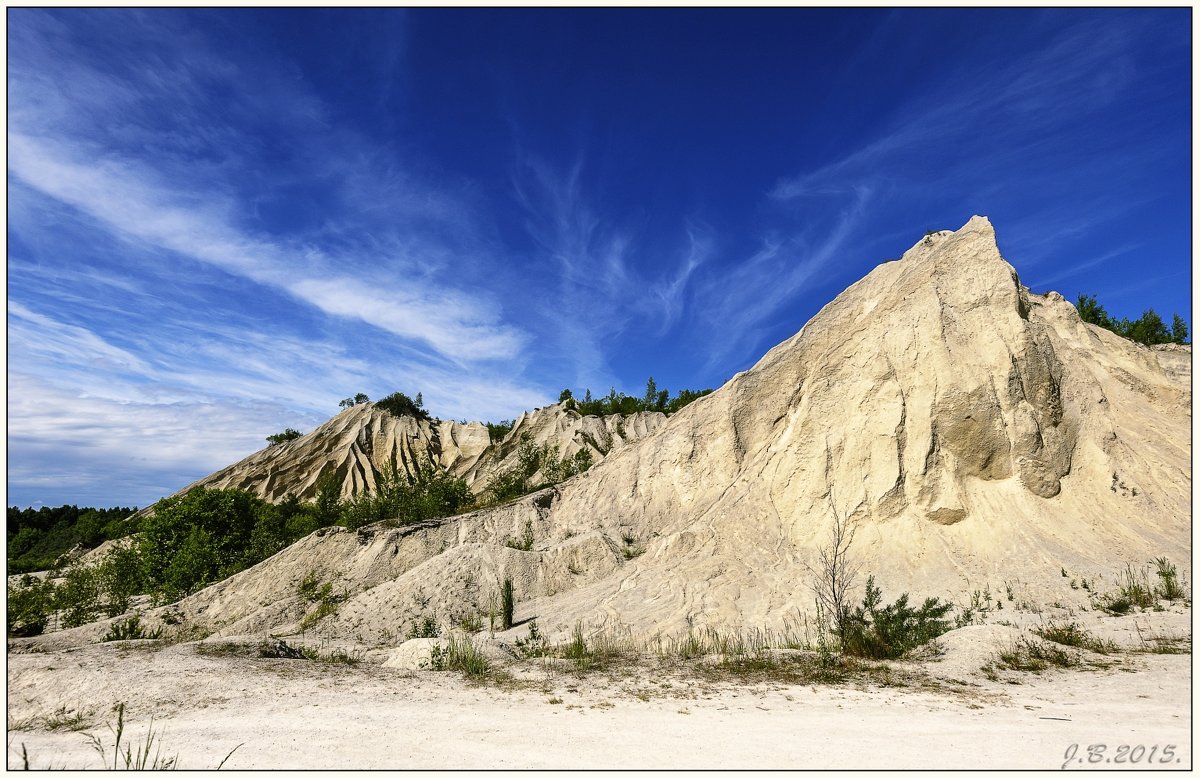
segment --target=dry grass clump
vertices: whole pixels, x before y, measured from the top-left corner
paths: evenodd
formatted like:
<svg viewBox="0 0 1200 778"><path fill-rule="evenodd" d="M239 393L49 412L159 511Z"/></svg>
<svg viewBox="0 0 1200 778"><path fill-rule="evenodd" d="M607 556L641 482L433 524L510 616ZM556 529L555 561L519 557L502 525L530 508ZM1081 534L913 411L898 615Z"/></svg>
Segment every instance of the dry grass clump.
<svg viewBox="0 0 1200 778"><path fill-rule="evenodd" d="M1046 624L1032 629L1034 633L1046 640L1062 645L1084 649L1092 652L1106 655L1119 652L1119 647L1112 641L1107 641L1097 638L1074 622L1062 622L1052 621Z"/></svg>
<svg viewBox="0 0 1200 778"><path fill-rule="evenodd" d="M1160 601L1165 600L1169 602L1183 601L1187 603L1187 590L1180 578L1176 566L1165 557L1160 557L1152 561L1155 567L1154 575L1158 580L1157 585L1151 582L1149 568L1143 567L1135 571L1128 563L1119 577L1117 590L1104 595L1099 599L1099 607L1113 615L1124 615L1136 609L1162 609Z"/></svg>
<svg viewBox="0 0 1200 778"><path fill-rule="evenodd" d="M1078 658L1055 646L1039 641L1021 638L998 651L995 664L1004 669L1033 672L1039 672L1052 666L1064 668L1081 665Z"/></svg>

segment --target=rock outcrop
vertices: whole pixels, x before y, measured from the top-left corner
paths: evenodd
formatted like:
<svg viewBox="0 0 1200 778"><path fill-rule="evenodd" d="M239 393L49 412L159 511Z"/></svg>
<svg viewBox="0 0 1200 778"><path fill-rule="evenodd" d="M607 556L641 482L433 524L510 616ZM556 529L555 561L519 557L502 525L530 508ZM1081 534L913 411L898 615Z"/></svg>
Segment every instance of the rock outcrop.
<svg viewBox="0 0 1200 778"><path fill-rule="evenodd" d="M515 580L519 618L538 618L546 631L620 626L644 634L681 631L686 625L775 626L811 610L811 569L837 515L856 526L852 555L891 596L903 591L964 601L973 591L988 590L1031 603L1083 601L1061 570L1111 589L1118 570L1165 554L1190 575L1190 347L1143 347L1081 321L1074 307L1056 293L1032 294L1000 254L990 222L977 216L958 231L930 234L895 261L882 264L823 308L802 330L714 392L667 419L642 418L632 438L583 475L514 503L429 525L399 529L322 530L256 566L175 605L181 615L233 633L294 628L306 610L295 586L312 570L344 591L345 602L313 630L383 644L396 640L419 618L430 615L445 623L486 610L503 577ZM349 452L336 464L365 484L380 455L411 458L439 443L443 462L478 482L485 472L486 430L445 424L437 429L379 418L366 408L350 410L316 432L320 457L287 465L280 451L275 471L311 485L332 451ZM519 419L506 444L523 429L564 446L594 444L613 425L551 409ZM218 474L210 482L259 489L262 482ZM527 534L534 540L528 551L505 541Z"/></svg>
<svg viewBox="0 0 1200 778"><path fill-rule="evenodd" d="M316 497L320 480L331 472L340 486L343 499L376 489L378 476L394 461L400 470L413 476L421 463L430 463L466 480L474 492L482 491L491 475L514 464L519 444L527 435L533 443L556 446L560 456L570 457L583 448L588 450L596 463L613 451L656 430L667 419L662 413L638 413L627 416L585 417L561 404L522 413L502 440L493 443L483 422L426 421L407 416L396 416L367 402L346 409L328 422L302 437L267 447L226 468L187 486L181 493L197 487L244 489L275 503L292 494L305 502Z"/></svg>

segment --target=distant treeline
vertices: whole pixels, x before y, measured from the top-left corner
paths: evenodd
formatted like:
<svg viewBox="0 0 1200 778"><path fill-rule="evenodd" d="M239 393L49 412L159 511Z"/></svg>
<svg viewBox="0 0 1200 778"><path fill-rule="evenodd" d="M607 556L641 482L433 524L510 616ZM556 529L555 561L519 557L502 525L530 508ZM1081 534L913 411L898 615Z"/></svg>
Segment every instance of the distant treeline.
<svg viewBox="0 0 1200 778"><path fill-rule="evenodd" d="M566 408L587 416L628 415L645 411L673 414L695 400L712 393L712 389L697 390L683 389L672 397L668 389L659 389L651 376L647 382L644 394L640 398L617 392L614 387L606 397L594 398L588 388L583 399L576 399L570 389L562 389L558 403L566 403ZM422 395L419 391L413 399L402 392L395 392L373 404L398 416L409 416L419 420L436 421L424 407ZM500 442L514 425L514 420L503 420L498 422L486 422L491 442ZM339 406L344 409L370 402L368 395L359 393L340 401ZM299 432L289 429L277 435L268 436L267 441L273 444L299 437Z"/></svg>
<svg viewBox="0 0 1200 778"><path fill-rule="evenodd" d="M93 508L64 505L56 508L44 507L38 509L9 506L7 512L7 554L9 575L48 569L65 553L78 545L90 550L107 540L125 536L132 531L125 519L137 511L136 507Z"/></svg>
<svg viewBox="0 0 1200 778"><path fill-rule="evenodd" d="M1174 314L1172 325L1169 330L1160 316L1151 308L1146 310L1139 319L1131 321L1127 318L1116 319L1112 318L1094 296L1081 294L1076 306L1082 320L1107 329L1123 337L1145 345L1155 345L1168 343L1187 344L1189 335L1187 324L1179 314Z"/></svg>
<svg viewBox="0 0 1200 778"><path fill-rule="evenodd" d="M653 377L649 377L644 394L640 397L626 395L613 389L606 397L593 398L591 390L587 389L583 400L576 399L570 389L563 389L558 402L567 404L567 409L576 411L585 416L591 415L602 416L615 414L628 415L640 412L659 412L669 415L676 412L695 400L711 393L712 389L697 390L683 389L672 397L667 389L658 389Z"/></svg>

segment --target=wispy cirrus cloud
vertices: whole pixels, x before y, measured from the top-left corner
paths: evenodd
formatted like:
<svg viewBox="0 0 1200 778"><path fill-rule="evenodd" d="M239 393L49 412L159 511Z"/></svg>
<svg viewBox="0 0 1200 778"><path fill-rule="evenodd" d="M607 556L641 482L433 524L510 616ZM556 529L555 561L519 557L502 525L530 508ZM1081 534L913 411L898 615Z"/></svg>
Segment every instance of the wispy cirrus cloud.
<svg viewBox="0 0 1200 778"><path fill-rule="evenodd" d="M635 231L602 214L592 203L599 197L587 193L585 165L579 160L563 172L535 156L523 154L512 180L514 195L524 211L526 231L536 246L533 264L551 264L555 271L544 276L550 287L544 296L551 301L542 315L555 321L559 352L571 366L576 386L618 385L608 362L621 338L633 328L642 339L646 329L665 339L679 321L694 273L714 256L712 233L700 223L682 224L677 246L648 263Z"/></svg>
<svg viewBox="0 0 1200 778"><path fill-rule="evenodd" d="M511 358L521 348L522 336L515 328L502 324L494 307L474 296L408 276L403 285L375 278L369 283L340 273L321 250L301 245L290 247L240 231L229 223L233 205L215 195L177 189L153 180L154 175L131 163L111 159L89 163L79 160L75 151L65 144L51 144L11 130L9 134L9 170L26 184L52 198L75 207L119 233L286 292L328 314L357 319L398 336L423 341L444 356L456 361Z"/></svg>
<svg viewBox="0 0 1200 778"><path fill-rule="evenodd" d="M10 258L9 322L10 400L10 490L31 500L53 483L59 492L114 486L99 502L145 503L261 447L264 435L288 425L307 430L334 413L338 399L355 392L422 391L433 412L458 418L509 416L547 400L537 382L510 369L529 343L529 333L510 319L486 269L499 262L478 234L489 226L473 213L469 189L446 179L435 184L414 161L345 127L285 56L246 44L235 30L220 40L208 23L224 24L217 15L132 11L58 12L25 9L10 14L9 129ZM68 445L74 453L68 459L53 454Z"/></svg>

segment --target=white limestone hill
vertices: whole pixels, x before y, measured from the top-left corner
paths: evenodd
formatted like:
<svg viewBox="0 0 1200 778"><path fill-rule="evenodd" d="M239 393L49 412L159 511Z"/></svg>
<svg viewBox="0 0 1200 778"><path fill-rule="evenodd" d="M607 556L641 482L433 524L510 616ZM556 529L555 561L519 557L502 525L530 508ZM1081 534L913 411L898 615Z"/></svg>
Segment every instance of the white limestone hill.
<svg viewBox="0 0 1200 778"><path fill-rule="evenodd" d="M185 487L179 494L197 487L243 489L275 503L291 494L304 501L316 498L319 480L330 471L340 484L343 499L376 489L378 476L394 461L402 472L414 475L420 462L431 463L465 479L474 492L482 491L492 473L513 465L521 439L528 434L533 443L557 446L560 456L570 457L583 448L591 452L593 462L658 428L667 418L661 413L642 413L601 417L582 415L559 404L520 414L502 440L492 444L487 427L481 422L463 423L445 420L424 421L408 416L397 416L368 402L350 407L311 432L293 440L269 446L228 467Z"/></svg>
<svg viewBox="0 0 1200 778"><path fill-rule="evenodd" d="M1190 579L1190 347L1144 347L1081 321L1075 308L1057 293L1032 294L1000 254L990 222L975 216L960 231L930 234L894 261L881 264L827 305L796 334L714 392L664 420L655 420L588 471L556 487L502 506L420 526L319 531L257 565L167 608L177 617L232 635L294 632L314 606L296 592L301 579L312 572L345 595L336 612L309 626L308 634L382 645L397 644L416 621L428 615L445 626L486 610L504 577L515 581L518 621L537 618L545 633L561 634L579 622L587 630L618 627L640 634L677 633L687 626L774 627L812 609L811 566L837 515L849 517L858 529L850 555L892 595L941 596L962 602L980 590L1015 607L1017 603L1085 603L1088 593L1070 582L1089 578L1093 588L1112 589L1123 567L1167 555ZM342 462L363 481L380 449L405 457L433 444L434 429L383 418L362 407L348 411L316 432L328 452L353 450ZM449 466L476 478L487 435L483 428L443 426L437 441ZM273 487L219 473L209 483L251 488L274 498ZM317 458L295 461L296 479L313 484ZM560 409L545 424L580 438ZM532 532L528 551L505 544ZM282 469L286 450L272 454Z"/></svg>

